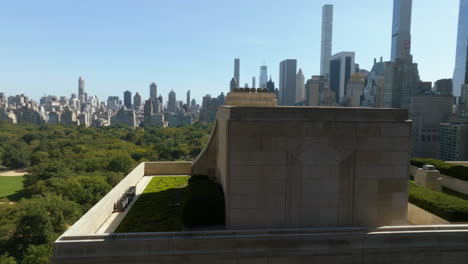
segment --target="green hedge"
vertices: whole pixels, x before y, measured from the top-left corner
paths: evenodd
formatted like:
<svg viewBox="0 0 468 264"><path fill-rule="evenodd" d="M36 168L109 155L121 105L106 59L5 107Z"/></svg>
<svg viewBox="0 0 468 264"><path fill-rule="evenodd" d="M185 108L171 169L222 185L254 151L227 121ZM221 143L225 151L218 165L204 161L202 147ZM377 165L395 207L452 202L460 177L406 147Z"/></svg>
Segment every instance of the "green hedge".
<svg viewBox="0 0 468 264"><path fill-rule="evenodd" d="M456 178L461 180L468 181L468 167L466 167L459 165L453 164L438 160L432 159L413 158L412 160L411 158L411 165L422 168L425 165L432 165L436 167L442 174Z"/></svg>
<svg viewBox="0 0 468 264"><path fill-rule="evenodd" d="M444 219L451 222L468 222L468 201L461 199L457 197L434 191L418 186L412 182L410 182L409 195L409 202Z"/></svg>
<svg viewBox="0 0 468 264"><path fill-rule="evenodd" d="M198 227L217 226L225 224L225 207L224 194L221 185L209 179L205 176L194 175L190 178L188 186L185 193L184 206L182 215L184 226L189 228Z"/></svg>

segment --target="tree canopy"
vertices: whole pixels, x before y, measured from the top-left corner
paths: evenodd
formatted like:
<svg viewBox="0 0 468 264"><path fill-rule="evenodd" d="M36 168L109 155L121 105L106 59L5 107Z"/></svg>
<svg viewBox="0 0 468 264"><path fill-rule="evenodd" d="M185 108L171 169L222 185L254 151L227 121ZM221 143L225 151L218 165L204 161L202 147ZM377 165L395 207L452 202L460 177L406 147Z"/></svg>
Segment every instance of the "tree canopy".
<svg viewBox="0 0 468 264"><path fill-rule="evenodd" d="M0 264L27 263L41 264L48 263L52 248L53 241L101 198L140 162L149 161L182 160L191 160L195 158L208 140L212 125L202 124L173 128L150 127L133 129L121 126L100 128L88 128L76 126L49 125L41 126L26 124L0 124L0 165L13 169L25 169L30 173L25 176L24 189L21 194L22 199L13 205L0 204Z"/></svg>

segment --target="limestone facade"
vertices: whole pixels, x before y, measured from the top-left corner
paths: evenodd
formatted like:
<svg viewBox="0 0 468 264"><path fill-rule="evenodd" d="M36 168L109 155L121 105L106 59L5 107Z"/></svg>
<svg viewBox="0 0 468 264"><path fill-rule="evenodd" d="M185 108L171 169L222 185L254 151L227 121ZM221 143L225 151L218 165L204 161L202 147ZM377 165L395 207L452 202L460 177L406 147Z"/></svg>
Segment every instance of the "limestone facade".
<svg viewBox="0 0 468 264"><path fill-rule="evenodd" d="M216 157L204 157L199 159L207 161L202 166L195 160L192 171L215 171L217 178L224 188L226 204L226 224L228 229L263 228L342 227L397 225L406 223L407 205L410 124L406 110L392 109L358 109L307 107L278 107L274 108L221 106L217 118L217 131L208 144L214 145Z"/></svg>

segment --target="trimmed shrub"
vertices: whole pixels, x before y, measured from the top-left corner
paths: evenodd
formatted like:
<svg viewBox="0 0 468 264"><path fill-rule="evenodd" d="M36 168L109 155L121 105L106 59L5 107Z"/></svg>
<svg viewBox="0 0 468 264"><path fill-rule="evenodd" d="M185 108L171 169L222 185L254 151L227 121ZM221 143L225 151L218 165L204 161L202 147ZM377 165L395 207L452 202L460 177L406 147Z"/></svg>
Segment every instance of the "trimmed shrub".
<svg viewBox="0 0 468 264"><path fill-rule="evenodd" d="M434 191L418 186L412 182L410 182L409 195L409 202L448 221L453 222L464 222L468 221L468 201L461 199L457 197Z"/></svg>
<svg viewBox="0 0 468 264"><path fill-rule="evenodd" d="M425 165L432 165L436 167L442 174L456 178L461 180L468 181L468 167L466 167L459 165L453 164L438 160L432 159L413 158L412 160L411 158L411 165L421 168Z"/></svg>
<svg viewBox="0 0 468 264"><path fill-rule="evenodd" d="M225 207L224 194L221 185L211 180L207 176L195 175L190 178L185 195L183 211L182 215L184 226L190 228L198 227L217 226L225 224Z"/></svg>

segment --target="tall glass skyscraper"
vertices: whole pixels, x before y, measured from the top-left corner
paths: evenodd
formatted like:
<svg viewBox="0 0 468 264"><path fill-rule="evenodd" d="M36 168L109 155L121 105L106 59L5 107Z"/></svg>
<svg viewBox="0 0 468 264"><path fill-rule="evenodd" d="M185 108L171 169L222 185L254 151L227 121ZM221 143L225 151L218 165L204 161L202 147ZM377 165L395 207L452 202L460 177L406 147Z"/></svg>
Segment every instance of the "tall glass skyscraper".
<svg viewBox="0 0 468 264"><path fill-rule="evenodd" d="M464 83L467 54L466 54L468 42L468 0L460 0L459 13L458 32L456 52L455 67L453 78L453 86L454 96L461 96L461 88Z"/></svg>
<svg viewBox="0 0 468 264"><path fill-rule="evenodd" d="M240 86L240 59L238 58L236 58L234 62L234 77L236 80L236 85L237 87L235 88L239 88Z"/></svg>
<svg viewBox="0 0 468 264"><path fill-rule="evenodd" d="M391 56L391 60L394 61L398 58L403 59L409 58L411 53L410 49L411 47L411 22L412 4L412 0L394 0L393 14L392 37Z"/></svg>
<svg viewBox="0 0 468 264"><path fill-rule="evenodd" d="M322 15L321 50L321 65L320 74L323 76L328 76L330 68L330 60L332 53L332 46L333 24L333 5L328 5L322 6Z"/></svg>
<svg viewBox="0 0 468 264"><path fill-rule="evenodd" d="M260 68L259 85L260 88L266 88L266 83L267 85L268 79L267 67L266 65L262 65Z"/></svg>
<svg viewBox="0 0 468 264"><path fill-rule="evenodd" d="M287 106L294 106L296 97L296 80L297 64L297 60L293 59L288 59L280 62L279 81L280 105Z"/></svg>

